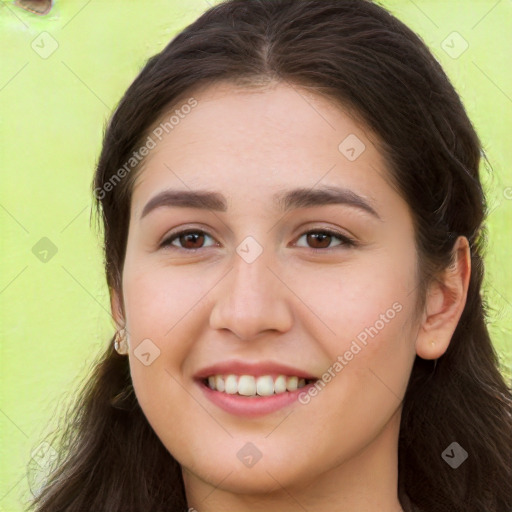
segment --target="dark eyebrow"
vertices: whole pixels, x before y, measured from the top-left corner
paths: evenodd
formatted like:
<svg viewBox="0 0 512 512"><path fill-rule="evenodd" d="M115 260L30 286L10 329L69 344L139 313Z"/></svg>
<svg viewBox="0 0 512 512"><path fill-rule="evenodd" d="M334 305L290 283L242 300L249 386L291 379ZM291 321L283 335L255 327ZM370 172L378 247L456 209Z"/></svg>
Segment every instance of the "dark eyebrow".
<svg viewBox="0 0 512 512"><path fill-rule="evenodd" d="M162 207L184 207L200 209L205 209L225 212L227 209L227 203L226 199L222 194L214 192L202 191L176 190L165 190L159 193L147 202L140 217L140 220L153 210Z"/></svg>
<svg viewBox="0 0 512 512"><path fill-rule="evenodd" d="M378 219L382 220L374 208L361 196L350 190L336 187L324 187L315 189L299 188L279 193L274 196L274 200L283 213L294 209L312 207L333 204L343 204L357 208L371 214ZM227 200L222 193L207 191L173 190L168 189L159 193L147 202L141 214L141 219L154 210L161 207L184 207L217 211L223 212L227 211Z"/></svg>
<svg viewBox="0 0 512 512"><path fill-rule="evenodd" d="M312 207L333 204L342 204L358 208L376 217L377 219L382 220L376 211L366 199L351 190L347 189L329 186L314 189L301 188L293 189L277 195L276 199L284 213L292 209Z"/></svg>

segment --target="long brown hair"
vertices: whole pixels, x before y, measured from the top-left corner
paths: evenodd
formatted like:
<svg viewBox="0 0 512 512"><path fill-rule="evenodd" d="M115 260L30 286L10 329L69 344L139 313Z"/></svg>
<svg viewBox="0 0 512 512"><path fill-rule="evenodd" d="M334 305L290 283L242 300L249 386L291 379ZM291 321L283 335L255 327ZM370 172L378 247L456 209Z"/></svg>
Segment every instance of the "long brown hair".
<svg viewBox="0 0 512 512"><path fill-rule="evenodd" d="M211 8L150 59L123 96L108 125L92 186L103 228L106 276L109 289L121 292L121 279L127 241L132 184L140 165L126 168L126 163L144 143L152 125L196 87L225 80L249 86L271 80L304 87L333 99L364 121L380 137L379 144L392 170L391 179L410 207L415 225L417 250L422 271L420 298L430 279L450 264L450 253L457 235L469 238L472 269L466 305L447 352L434 363L416 357L404 400L399 441L399 498L405 509L427 512L510 512L512 508L512 481L511 456L512 433L511 392L502 375L486 326L486 309L482 298L484 222L487 209L479 175L483 151L478 137L453 86L422 40L383 8L367 0L230 0ZM97 362L51 444L59 449L51 474L30 507L38 512L133 511L183 511L187 507L180 466L157 437L144 416L133 391L127 357L116 354L111 339ZM456 470L443 461L442 452L455 441L470 455Z"/></svg>

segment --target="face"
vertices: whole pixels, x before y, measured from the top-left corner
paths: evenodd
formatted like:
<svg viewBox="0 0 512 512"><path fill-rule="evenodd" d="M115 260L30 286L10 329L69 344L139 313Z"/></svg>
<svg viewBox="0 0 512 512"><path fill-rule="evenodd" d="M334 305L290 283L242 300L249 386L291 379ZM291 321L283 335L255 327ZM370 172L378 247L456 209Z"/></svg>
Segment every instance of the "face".
<svg viewBox="0 0 512 512"><path fill-rule="evenodd" d="M135 182L122 287L126 329L129 333L131 374L138 401L157 436L183 467L185 481L239 493L262 493L280 487L298 488L330 475L353 474L370 465L385 468L396 452L401 403L415 356L417 264L412 218L407 204L389 183L389 172L369 130L325 98L282 84L254 91L222 83L195 92L196 106L166 133L160 134ZM213 193L195 204L186 195L192 192Z"/></svg>

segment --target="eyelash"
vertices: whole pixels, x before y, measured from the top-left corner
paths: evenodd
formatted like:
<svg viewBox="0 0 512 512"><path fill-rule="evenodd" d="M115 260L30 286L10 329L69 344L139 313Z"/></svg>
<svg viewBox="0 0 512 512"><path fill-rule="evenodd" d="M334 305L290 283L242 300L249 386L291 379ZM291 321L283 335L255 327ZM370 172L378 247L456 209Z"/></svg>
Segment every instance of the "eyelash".
<svg viewBox="0 0 512 512"><path fill-rule="evenodd" d="M334 247L321 249L315 248L309 248L309 250L317 253L321 252L325 253L336 249L337 248L351 248L358 245L356 241L338 232L328 229L320 229L316 230L310 230L301 234L297 241L305 235L318 234L327 235L339 239L341 243ZM180 237L189 234L202 234L214 239L211 235L205 231L198 229L189 229L172 234L160 244L160 248L168 248L172 250L176 250L195 253L194 252L204 248L188 249L172 245L172 242Z"/></svg>

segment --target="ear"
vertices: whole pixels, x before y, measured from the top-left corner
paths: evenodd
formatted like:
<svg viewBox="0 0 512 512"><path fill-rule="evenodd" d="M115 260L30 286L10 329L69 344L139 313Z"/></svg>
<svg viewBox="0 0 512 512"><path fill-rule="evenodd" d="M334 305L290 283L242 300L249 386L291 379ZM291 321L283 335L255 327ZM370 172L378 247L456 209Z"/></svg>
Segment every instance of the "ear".
<svg viewBox="0 0 512 512"><path fill-rule="evenodd" d="M444 270L442 274L432 281L428 289L425 308L416 342L416 354L423 359L436 359L443 355L448 347L464 309L466 302L471 270L471 260L469 244L466 237L459 236L453 248L453 264Z"/></svg>
<svg viewBox="0 0 512 512"><path fill-rule="evenodd" d="M119 292L111 287L110 292L111 313L115 323L118 330L124 327L125 323L124 316L124 309L121 296Z"/></svg>

